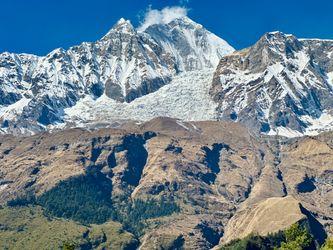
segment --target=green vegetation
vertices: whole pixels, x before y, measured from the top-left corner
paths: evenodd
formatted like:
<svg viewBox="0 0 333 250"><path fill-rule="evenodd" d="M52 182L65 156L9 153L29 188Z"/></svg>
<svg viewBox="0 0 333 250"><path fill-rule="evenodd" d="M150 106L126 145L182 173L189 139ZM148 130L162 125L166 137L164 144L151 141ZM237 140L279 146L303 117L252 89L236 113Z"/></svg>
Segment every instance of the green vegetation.
<svg viewBox="0 0 333 250"><path fill-rule="evenodd" d="M129 244L132 245L137 243L133 235L137 238L143 234L143 230L147 227L149 219L167 216L180 211L179 207L172 199L168 198L142 200L138 199L133 200L129 197L118 197L116 201L112 202L112 183L107 177L99 172L90 171L85 175L73 177L61 182L53 188L36 198L30 194L18 198L8 202L8 207L1 212L8 215L5 224L1 221L4 217L0 218L0 241L9 243L2 248L15 249L15 245L19 249L24 249L24 242L33 249L55 249L59 248L66 249L72 249L78 246L83 246L87 249L98 247L111 244L116 246L114 237L119 238L119 242L116 249L121 249ZM19 220L10 224L10 218L22 218L28 218L23 224ZM132 238L129 242L121 239L124 234L129 238L130 234ZM15 215L18 211L22 211L22 216ZM1 231L4 224L11 226L6 226L5 231ZM43 248L44 242L40 239L44 239L47 246ZM118 221L118 224L112 221Z"/></svg>
<svg viewBox="0 0 333 250"><path fill-rule="evenodd" d="M325 243L324 244L321 248L321 250L333 250L333 238L327 238Z"/></svg>
<svg viewBox="0 0 333 250"><path fill-rule="evenodd" d="M56 219L45 217L42 208L37 206L24 206L19 207L5 207L0 209L0 249L22 250L29 249L72 249L77 246L83 249L126 249L137 245L137 241L133 235L123 230L121 224L112 221L99 225L85 226L79 223L70 220Z"/></svg>
<svg viewBox="0 0 333 250"><path fill-rule="evenodd" d="M111 197L112 188L111 181L99 172L70 178L61 182L57 186L41 195L37 200L29 199L44 208L47 215L62 218L70 219L85 224L100 224L110 220L116 220L123 224L125 230L129 231L137 236L141 235L145 226L145 221L149 219L170 215L179 212L180 208L173 200L164 198L158 200L150 199L145 201L139 199L133 200L128 197L120 197L113 203ZM27 205L26 199L20 199L17 201L15 200L8 203L12 205Z"/></svg>
<svg viewBox="0 0 333 250"><path fill-rule="evenodd" d="M284 250L298 250L315 249L314 239L313 238L306 228L296 223L289 228L283 231L265 236L265 237L253 234L248 236L243 239L238 239L231 242L224 246L222 246L221 250L241 250L245 249L262 250L277 250L275 249Z"/></svg>
<svg viewBox="0 0 333 250"><path fill-rule="evenodd" d="M264 250L275 249L275 248L280 246L281 242L285 240L284 234L283 232L279 232L277 233L268 235L268 236L263 237L255 234L251 234L243 239L239 239L231 241L231 242L224 246L222 246L221 250L245 250L243 249Z"/></svg>
<svg viewBox="0 0 333 250"><path fill-rule="evenodd" d="M123 197L120 204L117 210L118 217L117 219L124 225L124 229L140 237L142 233L145 226L144 221L148 219L156 218L173 214L179 212L180 210L179 206L175 202L166 200L168 199L163 198L159 200L150 199L145 201L138 199L132 202L128 202L127 197Z"/></svg>
<svg viewBox="0 0 333 250"><path fill-rule="evenodd" d="M101 174L97 172L98 173L93 174L77 176L61 182L57 186L45 193L36 200L38 204L45 208L46 212L52 216L70 219L81 222L82 223L89 224L93 223L100 224L115 218L115 214L112 208L111 197L112 186L111 181Z"/></svg>
<svg viewBox="0 0 333 250"><path fill-rule="evenodd" d="M284 231L285 236L286 240L285 242L282 242L280 249L283 250L301 250L310 248L314 243L313 238L306 228L302 227L297 223L295 224L294 224L289 228Z"/></svg>
<svg viewBox="0 0 333 250"><path fill-rule="evenodd" d="M65 250L75 250L76 244L74 243L68 242L64 242L66 243L63 243L62 249Z"/></svg>
<svg viewBox="0 0 333 250"><path fill-rule="evenodd" d="M30 193L27 194L23 196L20 196L15 199L11 200L7 202L7 206L11 207L26 206L31 204L35 204L36 203L36 199L34 195Z"/></svg>

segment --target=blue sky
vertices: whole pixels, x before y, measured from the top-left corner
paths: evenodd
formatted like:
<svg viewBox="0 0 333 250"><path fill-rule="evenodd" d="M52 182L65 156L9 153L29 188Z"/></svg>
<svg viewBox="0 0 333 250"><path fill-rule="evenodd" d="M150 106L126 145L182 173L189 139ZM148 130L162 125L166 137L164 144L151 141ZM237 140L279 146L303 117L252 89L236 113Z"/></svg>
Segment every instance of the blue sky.
<svg viewBox="0 0 333 250"><path fill-rule="evenodd" d="M143 19L148 6L154 9L161 9L167 6L182 6L187 8L189 17L202 24L208 29L224 39L237 49L246 47L254 43L265 32L278 30L294 34L298 37L309 37L333 39L333 0L327 0L214 0L122 0L118 1L112 0L0 0L0 51L21 52L43 55L58 47L66 48L84 41L94 41L103 36L121 16L130 20L137 27Z"/></svg>

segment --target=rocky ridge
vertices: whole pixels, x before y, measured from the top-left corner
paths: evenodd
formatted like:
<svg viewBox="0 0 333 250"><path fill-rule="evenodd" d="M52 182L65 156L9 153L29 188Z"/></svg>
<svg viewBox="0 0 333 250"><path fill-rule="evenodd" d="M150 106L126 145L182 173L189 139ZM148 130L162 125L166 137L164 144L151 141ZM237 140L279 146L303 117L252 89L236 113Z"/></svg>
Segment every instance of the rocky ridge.
<svg viewBox="0 0 333 250"><path fill-rule="evenodd" d="M187 121L208 120L226 120L242 122L258 133L291 137L317 134L331 129L333 125L332 102L333 42L329 40L309 39L299 39L294 36L277 32L266 33L252 47L231 53L235 50L223 40L185 16L171 21L165 24L153 24L140 31L134 28L129 21L122 19L100 40L92 43L84 43L66 50L58 49L43 57L22 54L18 55L6 53L0 55L1 105L0 109L1 133L32 134L41 131L88 125L94 123L108 125L125 120L147 121L155 117L167 116ZM189 109L194 110L192 115Z"/></svg>
<svg viewBox="0 0 333 250"><path fill-rule="evenodd" d="M164 199L172 198L180 207L180 211L171 215L146 221L144 233L140 238L141 249L150 249L157 246L156 242L163 244L180 244L187 249L209 249L219 244L219 239L237 237L238 233L232 234L228 228L234 223L240 223L239 213L246 217L259 204L272 204L269 199L290 199L282 197L289 197L304 208L300 214L302 219L312 218L325 234L331 235L333 218L332 209L332 194L331 165L333 157L330 133L317 137L286 140L268 137L257 138L241 125L231 122L184 122L168 118L158 118L140 125L131 125L131 129L124 127L120 129L103 129L95 130L73 129L52 133L44 133L30 137L19 138L8 135L2 136L0 150L1 177L0 194L2 203L32 193L38 197L58 186L61 181L65 181L72 177L85 175L88 169L96 171L110 180L112 184L111 200L116 203L118 199L124 196L131 200ZM258 224L245 232L273 231L273 226L266 223L264 229L258 216ZM265 218L276 218L275 213L267 211ZM284 222L274 230L289 227L288 223Z"/></svg>
<svg viewBox="0 0 333 250"><path fill-rule="evenodd" d="M264 35L255 45L227 56L223 57L215 73L212 87L210 92L214 99L219 105L218 111L221 119L239 121L260 132L273 135L278 134L286 136L300 136L304 134L317 134L322 129L329 129L332 125L332 87L333 81L332 77L333 67L333 41L323 40L299 39L292 35L284 34L280 32L272 32Z"/></svg>
<svg viewBox="0 0 333 250"><path fill-rule="evenodd" d="M44 57L39 57L31 55L4 53L0 54L0 109L1 129L2 133L16 133L21 134L38 132L46 130L55 125L64 123L64 109L71 107L84 98L96 99L103 96L118 103L124 102L129 103L140 97L156 91L168 83L178 74L197 70L214 69L222 56L235 50L224 41L186 17L182 17L163 25L153 25L145 30L138 32L128 20L121 19L103 38L95 42L85 43L65 50L61 48L53 51Z"/></svg>

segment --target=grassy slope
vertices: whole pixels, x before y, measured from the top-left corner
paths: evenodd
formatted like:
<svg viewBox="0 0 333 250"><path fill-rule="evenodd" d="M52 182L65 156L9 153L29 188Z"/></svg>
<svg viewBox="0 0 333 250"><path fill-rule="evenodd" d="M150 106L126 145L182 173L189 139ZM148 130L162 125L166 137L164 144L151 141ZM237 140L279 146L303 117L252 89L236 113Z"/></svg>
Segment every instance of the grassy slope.
<svg viewBox="0 0 333 250"><path fill-rule="evenodd" d="M120 224L115 222L108 222L101 225L84 226L73 221L60 219L48 218L43 215L43 210L39 207L25 207L11 208L5 207L0 209L0 249L57 249L61 248L64 242L74 243L77 245L91 246L95 249L100 249L104 247L108 249L121 249L130 244L135 244L135 240L132 234L123 231Z"/></svg>

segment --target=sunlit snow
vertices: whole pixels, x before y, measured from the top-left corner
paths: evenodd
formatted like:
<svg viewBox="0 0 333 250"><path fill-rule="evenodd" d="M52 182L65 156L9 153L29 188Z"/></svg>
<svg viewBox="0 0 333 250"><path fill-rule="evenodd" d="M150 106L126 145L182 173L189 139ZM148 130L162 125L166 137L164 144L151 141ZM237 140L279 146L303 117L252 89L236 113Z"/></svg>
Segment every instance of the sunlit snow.
<svg viewBox="0 0 333 250"><path fill-rule="evenodd" d="M209 89L212 82L213 70L205 70L201 71L191 72L181 74L175 77L171 83L161 88L157 91L137 99L130 103L121 103L113 100L104 95L95 100L89 97L82 99L73 107L65 109L66 121L74 121L79 124L91 121L110 121L120 119L132 119L142 121L146 121L159 116L164 116L176 118L189 121L206 120L211 120L216 119L216 109L217 105L211 98L209 94Z"/></svg>

